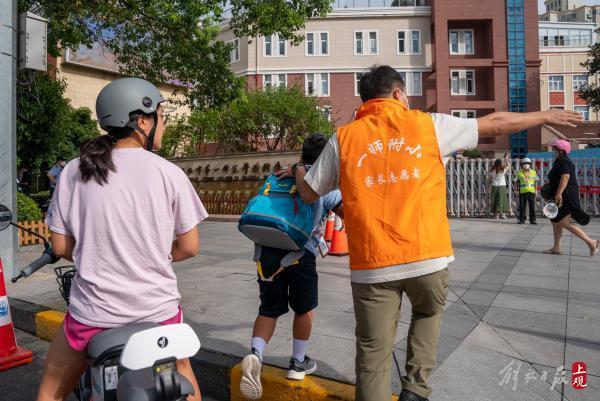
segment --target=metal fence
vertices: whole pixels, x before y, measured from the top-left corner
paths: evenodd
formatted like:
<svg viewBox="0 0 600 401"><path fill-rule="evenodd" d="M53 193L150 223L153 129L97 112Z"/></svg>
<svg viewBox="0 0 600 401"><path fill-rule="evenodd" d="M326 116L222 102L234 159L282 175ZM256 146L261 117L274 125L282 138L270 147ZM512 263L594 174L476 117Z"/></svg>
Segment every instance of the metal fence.
<svg viewBox="0 0 600 401"><path fill-rule="evenodd" d="M491 217L491 196L490 173L494 160L486 159L458 159L449 161L446 169L447 179L447 203L448 215L452 217ZM577 179L580 186L580 199L582 207L592 216L600 217L600 159L596 158L584 159L573 159L577 170ZM519 192L518 187L515 183L519 164L519 160L513 160L511 168L507 174L507 182L509 197L509 212L512 217L518 213ZM533 165L540 177L539 186L547 181L548 174L552 166L553 159L532 159ZM536 207L539 215L545 204L538 192Z"/></svg>

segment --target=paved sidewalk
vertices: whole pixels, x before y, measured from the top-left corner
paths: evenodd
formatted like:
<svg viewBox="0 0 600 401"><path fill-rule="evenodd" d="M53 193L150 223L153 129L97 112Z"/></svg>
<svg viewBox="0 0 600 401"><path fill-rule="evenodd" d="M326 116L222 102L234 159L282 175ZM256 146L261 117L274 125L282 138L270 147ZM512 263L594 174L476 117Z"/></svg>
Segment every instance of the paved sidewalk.
<svg viewBox="0 0 600 401"><path fill-rule="evenodd" d="M431 381L434 391L431 401L582 400L600 400L600 255L591 260L586 245L565 232L562 256L540 254L552 243L552 228L545 220L539 226L515 225L514 220L502 221L468 219L451 221L456 260L450 267L450 289L438 352L438 366ZM258 291L251 243L238 233L234 223L206 222L201 225L201 254L193 259L176 265L185 320L195 328L202 342L203 348L241 357L247 353L253 321L258 309ZM354 323L347 258L329 257L319 262L320 282L320 304L316 315L309 353L319 362L319 375L347 382L354 382ZM8 284L8 296L60 310L65 309L50 267L16 284ZM281 319L276 333L267 350L266 363L286 368L291 351L291 315ZM403 370L410 310L409 301L404 298L394 354L399 368ZM574 361L586 361L588 370L588 388L582 391L572 390L570 368ZM600 221L596 218L585 230L595 238L600 238ZM23 252L18 256L22 265L39 256L38 252ZM559 366L567 366L565 386L556 371ZM400 392L397 367L393 366L395 392Z"/></svg>

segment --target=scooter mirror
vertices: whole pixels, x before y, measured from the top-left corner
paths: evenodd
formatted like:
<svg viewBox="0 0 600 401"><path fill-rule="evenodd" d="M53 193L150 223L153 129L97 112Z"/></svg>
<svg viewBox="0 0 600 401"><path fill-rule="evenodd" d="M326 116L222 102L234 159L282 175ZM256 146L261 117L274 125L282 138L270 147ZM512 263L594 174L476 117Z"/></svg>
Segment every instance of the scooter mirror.
<svg viewBox="0 0 600 401"><path fill-rule="evenodd" d="M2 231L6 229L10 224L11 226L12 218L12 212L4 205L0 204L0 231Z"/></svg>

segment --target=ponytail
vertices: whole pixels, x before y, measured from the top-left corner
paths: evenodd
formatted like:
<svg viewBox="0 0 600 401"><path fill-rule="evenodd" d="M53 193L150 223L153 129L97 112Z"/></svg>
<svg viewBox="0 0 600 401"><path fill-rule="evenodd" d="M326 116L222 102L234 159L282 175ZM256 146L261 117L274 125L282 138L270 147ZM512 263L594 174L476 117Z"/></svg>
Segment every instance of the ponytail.
<svg viewBox="0 0 600 401"><path fill-rule="evenodd" d="M108 176L111 171L115 171L115 166L112 160L112 150L116 141L112 135L102 135L91 139L83 143L80 149L80 161L79 168L83 181L86 182L93 178L98 184L102 185L108 182Z"/></svg>

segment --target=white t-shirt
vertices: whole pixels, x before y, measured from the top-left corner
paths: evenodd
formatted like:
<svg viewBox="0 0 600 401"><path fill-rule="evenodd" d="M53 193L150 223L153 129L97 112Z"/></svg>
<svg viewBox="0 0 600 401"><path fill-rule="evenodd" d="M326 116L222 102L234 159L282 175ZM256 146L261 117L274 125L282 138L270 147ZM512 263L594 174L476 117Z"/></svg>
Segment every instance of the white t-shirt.
<svg viewBox="0 0 600 401"><path fill-rule="evenodd" d="M496 173L496 171L492 169L491 176L492 182L492 186L506 186L506 174L509 168L508 167L504 169L499 173Z"/></svg>
<svg viewBox="0 0 600 401"><path fill-rule="evenodd" d="M476 119L465 119L438 113L431 113L438 144L444 165L456 151L474 149L478 143L478 127ZM351 271L351 281L358 283L374 283L395 281L434 273L447 267L450 262L454 261L454 256L431 259L410 263L375 269L355 270ZM339 187L340 156L339 143L335 134L329 141L320 156L305 177L307 184L318 194L322 196Z"/></svg>

